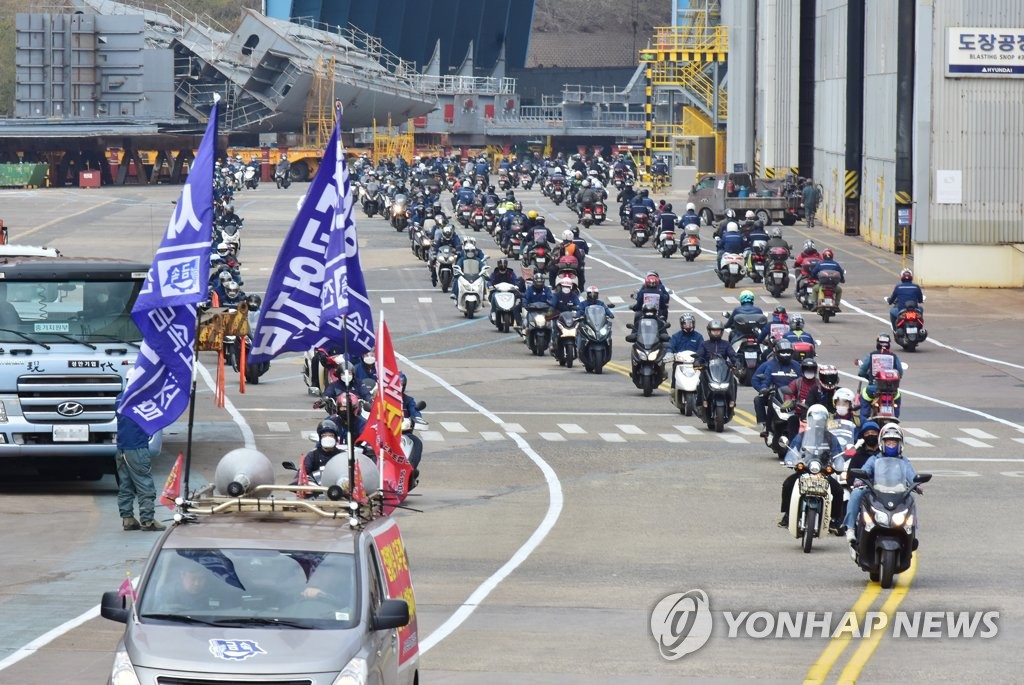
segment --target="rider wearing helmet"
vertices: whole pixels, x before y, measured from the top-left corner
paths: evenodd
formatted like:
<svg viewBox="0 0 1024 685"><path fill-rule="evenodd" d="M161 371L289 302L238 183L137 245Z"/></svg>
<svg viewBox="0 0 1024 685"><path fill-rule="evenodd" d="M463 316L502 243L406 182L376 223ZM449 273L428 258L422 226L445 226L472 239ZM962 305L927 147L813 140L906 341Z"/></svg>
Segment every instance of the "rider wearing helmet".
<svg viewBox="0 0 1024 685"><path fill-rule="evenodd" d="M586 288L586 293L585 298L581 300L577 310L577 315L582 317L589 306L599 306L604 308L607 318L613 319L614 315L611 309L600 299L600 295L598 287L593 285Z"/></svg>
<svg viewBox="0 0 1024 685"><path fill-rule="evenodd" d="M712 319L707 325L707 338L699 347L694 360L694 366L704 366L712 359L717 356L725 359L731 368L735 368L738 363L732 347L723 337L724 325L720 319Z"/></svg>
<svg viewBox="0 0 1024 685"><path fill-rule="evenodd" d="M801 253L797 257L794 262L794 267L799 271L804 264L809 260L814 259L820 260L821 256L812 240L806 240L803 245Z"/></svg>
<svg viewBox="0 0 1024 685"><path fill-rule="evenodd" d="M906 308L909 302L916 302L919 311L923 312L923 305L924 295L920 287L913 282L913 272L909 269L902 269L900 276L900 283L896 285L892 293L887 299L887 303L891 306L890 317L892 327L895 331L897 317L900 311Z"/></svg>
<svg viewBox="0 0 1024 685"><path fill-rule="evenodd" d="M726 226L725 231L717 241L718 249L717 253L716 270L720 268L723 254L727 253L736 254L742 254L746 247L744 239L735 221L730 221Z"/></svg>
<svg viewBox="0 0 1024 685"><path fill-rule="evenodd" d="M645 304L653 304L657 307L659 319L667 320L668 312L669 295L662 285L657 273L649 272L645 278L644 285L636 292L636 301L631 310L636 312L634 325L642 315L642 309Z"/></svg>
<svg viewBox="0 0 1024 685"><path fill-rule="evenodd" d="M696 330L695 323L695 318L693 314L689 312L685 312L680 316L679 321L680 330L671 336L669 343L669 352L673 354L689 351L696 353L700 348L704 341L704 337Z"/></svg>
<svg viewBox="0 0 1024 685"><path fill-rule="evenodd" d="M843 268L835 259L833 249L827 248L822 251L821 255L822 259L814 268L811 272L811 276L817 281L822 271L835 271L839 273L840 283L845 283L845 272ZM835 307L837 311L841 311L840 307L842 294L842 286L837 284L834 288L835 292ZM819 299L820 283L816 283L813 289L813 302L817 303Z"/></svg>
<svg viewBox="0 0 1024 685"><path fill-rule="evenodd" d="M829 423L829 430L846 449L854 444L854 437L861 423L860 417L853 410L853 403L855 399L855 393L848 388L837 388L832 397L833 411Z"/></svg>
<svg viewBox="0 0 1024 685"><path fill-rule="evenodd" d="M902 364L898 356L891 351L891 340L889 334L883 332L876 337L876 349L865 356L859 368L858 376L867 380L869 384L873 384L877 373L882 369L895 370L901 380L903 371Z"/></svg>
<svg viewBox="0 0 1024 685"><path fill-rule="evenodd" d="M552 297L553 293L547 285L544 275L540 272L534 272L530 285L526 287L523 296L522 303L524 307L537 303L548 303Z"/></svg>
<svg viewBox="0 0 1024 685"><path fill-rule="evenodd" d="M237 307L242 301L246 299L246 295L241 289L240 285L232 279L226 282L223 287L224 291L224 295L220 300L220 306L225 307Z"/></svg>
<svg viewBox="0 0 1024 685"><path fill-rule="evenodd" d="M801 375L801 366L793 358L792 343L780 337L774 344L774 356L761 364L755 371L751 379L751 386L758 393L754 399L755 417L762 426L761 437L766 438L769 432L769 427L767 423L767 404L770 396L777 388L787 386Z"/></svg>
<svg viewBox="0 0 1024 685"><path fill-rule="evenodd" d="M456 268L458 272L464 271L468 262L476 262L476 272L481 274L484 270L484 263L486 258L482 250L478 249L475 238L469 237L465 241L462 252L456 262ZM458 288L459 278L453 280L451 299L458 299Z"/></svg>
<svg viewBox="0 0 1024 685"><path fill-rule="evenodd" d="M763 344L771 343L783 337L790 330L789 321L789 317L785 306L780 304L775 307L769 320L762 329L758 341Z"/></svg>
<svg viewBox="0 0 1024 685"><path fill-rule="evenodd" d="M764 316L764 312L754 304L755 298L754 293L748 289L744 289L739 296L739 306L733 309L725 323L726 327L731 329L730 342L734 341L738 338L743 336L743 332L737 329L737 317L744 317L748 319Z"/></svg>
<svg viewBox="0 0 1024 685"><path fill-rule="evenodd" d="M879 441L880 449L879 453L868 458L861 468L870 478L874 478L874 471L879 459L887 459L898 458L903 477L908 487L913 487L915 491L920 492L920 486L915 484L917 473L909 461L903 454L904 436L902 431L898 425L890 423L882 427L879 433ZM851 492L844 524L846 528L846 538L856 547L855 531L854 526L860 510L860 504L866 488L858 487L859 481L855 481Z"/></svg>
<svg viewBox="0 0 1024 685"><path fill-rule="evenodd" d="M799 424L805 413L807 407L822 402L822 393L818 379L818 363L812 358L806 358L801 363L801 376L782 389L783 394L787 399L787 405L796 407L788 425L788 436L791 443L799 431Z"/></svg>
<svg viewBox="0 0 1024 685"><path fill-rule="evenodd" d="M829 409L831 413L834 408L833 401L833 396L839 386L839 373L835 365L821 364L818 370L819 392L818 402L824 405Z"/></svg>
<svg viewBox="0 0 1024 685"><path fill-rule="evenodd" d="M316 448L307 453L303 459L303 465L304 473L311 474L320 469L332 458L340 452L340 446L344 441L345 435L335 420L328 418L320 422L316 429L318 440Z"/></svg>
<svg viewBox="0 0 1024 685"><path fill-rule="evenodd" d="M844 445L828 430L829 416L827 408L819 404L812 404L807 411L807 428L793 439L785 456L784 462L789 468L802 461L817 460L822 468L829 465L838 470L842 466ZM829 523L829 530L836 535L842 535L843 508L843 494L842 487L835 478L828 478L827 482L831 491L832 501L831 519ZM780 528L789 526L789 512L793 487L800 473L794 470L783 482L781 509L782 517L778 524Z"/></svg>
<svg viewBox="0 0 1024 685"><path fill-rule="evenodd" d="M700 225L700 218L696 211L695 204L692 202L688 202L686 206L684 214L679 218L679 226L685 226L691 224Z"/></svg>
<svg viewBox="0 0 1024 685"><path fill-rule="evenodd" d="M431 275L432 286L436 286L437 282L436 263L438 251L442 246L447 245L451 246L454 251L460 251L462 247L462 239L457 233L452 225L447 222L438 225L435 229L429 255L428 267Z"/></svg>
<svg viewBox="0 0 1024 685"><path fill-rule="evenodd" d="M791 253L793 248L782 236L782 229L777 226L772 226L769 230L769 238L765 249L769 251L772 249L778 247L786 249L787 253Z"/></svg>
<svg viewBox="0 0 1024 685"><path fill-rule="evenodd" d="M815 340L812 335L804 330L804 318L802 314L798 313L794 313L789 319L789 326L790 330L783 337L793 343L803 342L811 344L812 346L816 344Z"/></svg>

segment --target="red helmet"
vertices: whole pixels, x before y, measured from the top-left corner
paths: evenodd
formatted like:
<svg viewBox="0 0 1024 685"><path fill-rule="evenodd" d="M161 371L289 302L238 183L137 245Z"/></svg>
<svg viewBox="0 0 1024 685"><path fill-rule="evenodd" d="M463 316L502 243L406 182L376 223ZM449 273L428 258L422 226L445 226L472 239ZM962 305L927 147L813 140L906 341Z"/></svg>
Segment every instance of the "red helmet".
<svg viewBox="0 0 1024 685"><path fill-rule="evenodd" d="M834 259L834 252L830 248L826 248L821 254L822 258L827 260L828 259Z"/></svg>
<svg viewBox="0 0 1024 685"><path fill-rule="evenodd" d="M659 287L660 283L659 278L655 275L648 275L645 280L644 286L650 288L655 288Z"/></svg>
<svg viewBox="0 0 1024 685"><path fill-rule="evenodd" d="M913 275L911 269L903 269L900 274L900 278L901 282L907 282L912 281Z"/></svg>

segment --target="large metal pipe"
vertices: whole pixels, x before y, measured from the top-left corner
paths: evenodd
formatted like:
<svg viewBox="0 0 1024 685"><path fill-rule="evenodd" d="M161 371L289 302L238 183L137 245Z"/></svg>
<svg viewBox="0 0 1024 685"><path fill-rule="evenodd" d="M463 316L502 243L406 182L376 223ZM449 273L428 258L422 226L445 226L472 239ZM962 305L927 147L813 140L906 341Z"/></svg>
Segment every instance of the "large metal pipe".
<svg viewBox="0 0 1024 685"><path fill-rule="evenodd" d="M728 90L729 94L726 145L726 170L730 171L738 164L746 164L748 169L753 170L755 130L755 63L757 42L756 29L756 3L748 0L723 0L722 5L723 24L727 27L729 45L728 64Z"/></svg>
<svg viewBox="0 0 1024 685"><path fill-rule="evenodd" d="M799 174L805 177L813 178L815 105L815 76L816 0L801 0L800 12L799 55L799 66L798 71L800 100L798 119L798 158Z"/></svg>
<svg viewBox="0 0 1024 685"><path fill-rule="evenodd" d="M910 226L908 221L913 189L913 145L915 0L899 0L898 11L896 132L895 184L897 224L895 232L895 251L905 253L910 251Z"/></svg>
<svg viewBox="0 0 1024 685"><path fill-rule="evenodd" d="M864 83L864 46L865 0L849 0L848 7L847 32L846 115L846 142L844 195L845 203L845 234L850 235L858 235L860 231L861 174L863 153Z"/></svg>

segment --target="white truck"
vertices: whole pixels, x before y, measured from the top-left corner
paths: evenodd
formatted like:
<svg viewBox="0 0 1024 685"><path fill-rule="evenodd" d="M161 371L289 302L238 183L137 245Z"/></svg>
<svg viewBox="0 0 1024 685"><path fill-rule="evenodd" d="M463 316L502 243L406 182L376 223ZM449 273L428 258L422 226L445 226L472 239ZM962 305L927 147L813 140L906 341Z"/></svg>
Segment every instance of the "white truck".
<svg viewBox="0 0 1024 685"><path fill-rule="evenodd" d="M113 472L117 433L115 409L128 372L136 358L142 335L129 315L149 269L149 264L94 258L68 258L51 249L4 246L0 253L0 460L24 463L45 475L96 479ZM160 433L151 438L151 452L159 454L162 439Z"/></svg>

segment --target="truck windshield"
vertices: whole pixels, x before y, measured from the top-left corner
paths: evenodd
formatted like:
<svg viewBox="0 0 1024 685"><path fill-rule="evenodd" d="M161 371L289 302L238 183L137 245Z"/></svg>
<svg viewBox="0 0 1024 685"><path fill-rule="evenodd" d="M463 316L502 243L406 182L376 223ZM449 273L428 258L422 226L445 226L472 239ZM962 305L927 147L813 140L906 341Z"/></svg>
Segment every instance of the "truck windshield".
<svg viewBox="0 0 1024 685"><path fill-rule="evenodd" d="M140 620L190 622L237 627L277 627L308 629L339 629L355 627L358 615L354 557L350 554L297 550L165 548L159 554L139 601L138 611Z"/></svg>
<svg viewBox="0 0 1024 685"><path fill-rule="evenodd" d="M141 333L129 315L142 285L142 281L122 280L114 281L50 280L9 280L0 283L0 343L24 343L27 338L44 344L65 343L70 338L86 342L108 343L113 340L136 342L141 340Z"/></svg>

